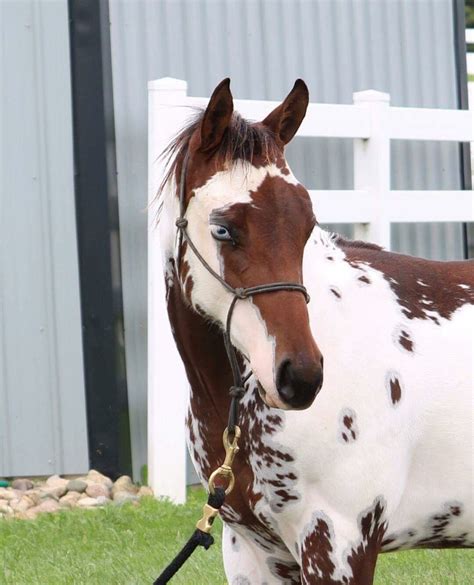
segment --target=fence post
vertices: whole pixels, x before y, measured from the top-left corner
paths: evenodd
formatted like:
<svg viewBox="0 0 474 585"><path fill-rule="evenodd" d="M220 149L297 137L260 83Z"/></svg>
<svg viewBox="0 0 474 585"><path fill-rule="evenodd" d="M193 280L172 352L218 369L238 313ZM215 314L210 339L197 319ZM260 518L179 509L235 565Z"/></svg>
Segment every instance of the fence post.
<svg viewBox="0 0 474 585"><path fill-rule="evenodd" d="M158 157L182 125L187 114L186 108L173 107L184 103L187 93L187 83L181 80L166 78L148 82L149 110L148 133L148 199L149 203L148 242L148 481L156 496L168 497L176 503L184 503L186 499L186 465L185 422L186 396L188 385L183 366L174 342L167 314L160 242L156 220L155 197L164 172L164 162Z"/></svg>
<svg viewBox="0 0 474 585"><path fill-rule="evenodd" d="M355 224L355 238L370 241L380 245L390 250L390 222L389 211L390 181L390 147L389 124L390 98L389 94L373 90L368 90L354 93L353 100L355 105L369 107L371 123L371 134L369 139L354 139L354 189L367 191L371 205L372 218L370 224Z"/></svg>

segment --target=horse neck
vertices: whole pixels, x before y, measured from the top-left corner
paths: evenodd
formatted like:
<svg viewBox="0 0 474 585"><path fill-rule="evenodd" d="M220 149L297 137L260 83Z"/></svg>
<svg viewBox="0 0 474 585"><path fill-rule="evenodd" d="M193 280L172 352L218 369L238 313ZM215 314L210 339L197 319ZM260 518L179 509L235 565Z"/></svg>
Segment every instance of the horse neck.
<svg viewBox="0 0 474 585"><path fill-rule="evenodd" d="M185 299L175 271L173 269L173 278L167 277L167 300L169 317L177 347L183 361L191 388L191 407L194 413L200 412L210 416L217 416L219 421L218 429L225 427L230 400L228 390L232 384L232 375L225 348L221 330L198 313Z"/></svg>
<svg viewBox="0 0 474 585"><path fill-rule="evenodd" d="M387 251L373 244L346 240L316 227L305 251L303 274L313 301L309 308L318 323L318 331L326 324L328 330L333 331L335 320L340 319L343 330L347 331L348 325L357 323L357 316L372 315L363 328L373 324L378 330L380 326L374 312L377 308L385 324L390 313L396 322L407 321L432 323L438 326L450 319L456 310L467 304L474 304L474 271L470 262L439 262Z"/></svg>

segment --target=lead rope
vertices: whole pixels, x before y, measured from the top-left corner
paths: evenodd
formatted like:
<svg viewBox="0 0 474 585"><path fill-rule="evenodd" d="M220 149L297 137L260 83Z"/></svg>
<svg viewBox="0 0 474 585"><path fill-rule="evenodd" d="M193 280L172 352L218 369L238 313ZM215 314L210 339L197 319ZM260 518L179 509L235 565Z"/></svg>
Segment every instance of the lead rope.
<svg viewBox="0 0 474 585"><path fill-rule="evenodd" d="M282 291L295 291L303 293L308 304L310 299L305 287L301 284L286 282L281 282L266 284L245 288L234 288L219 275L214 270L198 251L187 232L188 220L184 217L185 211L186 172L189 156L189 152L185 155L181 171L180 191L179 196L180 216L175 222L178 229L178 247L176 268L179 272L182 242L184 238L191 249L201 263L213 277L217 279L233 296L227 315L224 336L224 342L227 355L232 372L233 384L229 391L231 398L227 425L223 434L223 444L225 451L225 458L223 464L210 474L208 482L209 493L207 502L203 508L203 517L197 522L195 531L181 550L155 581L153 585L166 585L187 560L198 546L202 546L207 550L214 542L214 537L210 534L213 523L225 501L226 496L230 494L235 484L235 476L232 469L234 459L239 449L238 443L241 433L238 423L240 401L246 392L245 385L253 372L249 372L243 379L240 369L235 348L231 341L231 323L235 307L238 301L247 299L257 294ZM228 483L226 488L215 485L218 478L222 478Z"/></svg>

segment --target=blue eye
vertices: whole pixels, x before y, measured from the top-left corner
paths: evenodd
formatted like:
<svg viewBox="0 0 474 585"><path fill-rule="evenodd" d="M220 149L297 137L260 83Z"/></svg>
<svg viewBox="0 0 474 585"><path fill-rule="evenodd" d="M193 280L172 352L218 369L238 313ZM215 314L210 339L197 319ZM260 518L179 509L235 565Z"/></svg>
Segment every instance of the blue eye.
<svg viewBox="0 0 474 585"><path fill-rule="evenodd" d="M212 236L216 239L222 241L232 241L232 237L229 231L226 227L219 225L211 225L210 227Z"/></svg>

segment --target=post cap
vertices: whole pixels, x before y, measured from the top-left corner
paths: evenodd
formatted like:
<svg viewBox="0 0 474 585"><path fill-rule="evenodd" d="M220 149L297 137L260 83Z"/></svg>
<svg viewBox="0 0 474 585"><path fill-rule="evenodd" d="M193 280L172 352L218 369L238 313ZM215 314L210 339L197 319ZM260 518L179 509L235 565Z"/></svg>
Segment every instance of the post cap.
<svg viewBox="0 0 474 585"><path fill-rule="evenodd" d="M155 80L150 80L148 83L148 90L171 91L176 91L187 92L187 81L169 77L165 77Z"/></svg>
<svg viewBox="0 0 474 585"><path fill-rule="evenodd" d="M362 103L375 102L390 103L390 94L371 89L353 93L353 102L357 104Z"/></svg>

